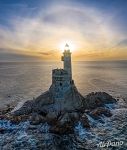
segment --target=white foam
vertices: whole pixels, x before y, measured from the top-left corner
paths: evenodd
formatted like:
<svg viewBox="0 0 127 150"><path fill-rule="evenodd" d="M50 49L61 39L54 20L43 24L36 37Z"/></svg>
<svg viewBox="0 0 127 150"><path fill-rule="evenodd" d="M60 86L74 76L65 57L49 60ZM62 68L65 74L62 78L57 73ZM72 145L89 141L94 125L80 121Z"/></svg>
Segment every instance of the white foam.
<svg viewBox="0 0 127 150"><path fill-rule="evenodd" d="M13 112L19 109L23 106L24 102L25 101L22 101L18 103L17 106L10 112Z"/></svg>

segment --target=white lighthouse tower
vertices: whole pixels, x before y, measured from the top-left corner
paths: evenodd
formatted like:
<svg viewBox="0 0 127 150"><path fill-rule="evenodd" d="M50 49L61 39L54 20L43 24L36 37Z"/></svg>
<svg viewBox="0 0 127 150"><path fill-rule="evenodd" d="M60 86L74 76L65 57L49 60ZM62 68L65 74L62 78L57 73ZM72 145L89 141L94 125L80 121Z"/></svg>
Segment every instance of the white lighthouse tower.
<svg viewBox="0 0 127 150"><path fill-rule="evenodd" d="M66 44L64 50L63 55L61 59L64 63L64 70L68 72L68 75L70 79L71 82L72 80L72 73L71 60L71 54L70 49L68 44Z"/></svg>
<svg viewBox="0 0 127 150"><path fill-rule="evenodd" d="M71 53L69 47L69 46L70 45L66 44L64 49L63 56L62 55L61 59L63 62L63 69L53 69L52 72L52 84L50 88L50 90L52 94L53 98L58 100L60 99L64 99L64 98L66 94L66 92L70 92L71 88L74 84L74 81L72 79L72 75L71 60Z"/></svg>

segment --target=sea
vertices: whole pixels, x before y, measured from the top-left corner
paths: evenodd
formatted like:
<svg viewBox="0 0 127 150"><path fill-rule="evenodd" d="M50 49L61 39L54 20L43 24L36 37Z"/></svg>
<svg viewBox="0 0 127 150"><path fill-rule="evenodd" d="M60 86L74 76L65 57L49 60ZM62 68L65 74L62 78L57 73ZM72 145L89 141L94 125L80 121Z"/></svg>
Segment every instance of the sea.
<svg viewBox="0 0 127 150"><path fill-rule="evenodd" d="M86 114L90 123L91 128L89 129L84 128L80 122L76 124L74 130L74 134L64 135L58 135L49 133L49 125L45 123L46 124L40 124L35 127L31 126L28 121L17 124L13 124L9 121L5 120L0 120L0 129L4 128L7 131L3 134L0 133L0 150L38 150L42 149L47 150L94 150L127 150L127 61L95 61L89 62L83 61L85 62L72 62L72 72L74 81L80 93L84 96L91 92L103 91L108 93L120 100L115 104L108 104L104 106L111 110L112 115L113 114L110 118L102 116L99 120L93 119L90 115ZM52 80L52 69L57 68L61 68L63 67L62 63L58 62L0 62L0 108L13 103L20 106L22 104L27 100L30 100L38 96L49 88L51 84ZM29 131L28 128L33 128Z"/></svg>
<svg viewBox="0 0 127 150"><path fill-rule="evenodd" d="M48 90L51 84L52 80L52 69L59 68L63 68L63 66L62 62L53 62L49 61L51 62L0 62L0 108L10 103L16 103L23 102L27 100L30 100L36 97L47 90ZM114 96L121 96L126 99L127 97L127 61L93 61L82 61L80 62L73 62L72 65L72 72L74 81L79 91L82 95L86 95L91 92L98 91L104 91L109 93L113 95Z"/></svg>

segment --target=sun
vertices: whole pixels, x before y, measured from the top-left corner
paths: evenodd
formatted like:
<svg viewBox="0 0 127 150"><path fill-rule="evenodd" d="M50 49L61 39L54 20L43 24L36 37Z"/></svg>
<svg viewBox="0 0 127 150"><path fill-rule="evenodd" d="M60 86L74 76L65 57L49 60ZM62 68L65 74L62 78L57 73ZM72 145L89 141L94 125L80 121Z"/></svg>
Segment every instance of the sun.
<svg viewBox="0 0 127 150"><path fill-rule="evenodd" d="M60 43L59 47L60 51L62 51L63 52L65 48L65 46L67 43L69 47L71 52L75 51L76 47L75 44L71 41L64 41Z"/></svg>

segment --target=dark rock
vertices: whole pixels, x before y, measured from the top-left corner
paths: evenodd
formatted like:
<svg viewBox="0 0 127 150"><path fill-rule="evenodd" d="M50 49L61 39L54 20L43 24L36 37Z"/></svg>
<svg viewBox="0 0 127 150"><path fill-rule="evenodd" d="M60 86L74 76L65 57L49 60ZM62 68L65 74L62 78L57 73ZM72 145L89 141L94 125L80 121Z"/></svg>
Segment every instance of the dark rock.
<svg viewBox="0 0 127 150"><path fill-rule="evenodd" d="M99 107L101 108L98 108L92 111L90 114L93 118L97 119L102 115L106 116L107 117L111 117L112 115L109 109L103 107Z"/></svg>
<svg viewBox="0 0 127 150"><path fill-rule="evenodd" d="M76 112L70 112L69 114L70 120L71 122L76 123L80 120L80 113Z"/></svg>
<svg viewBox="0 0 127 150"><path fill-rule="evenodd" d="M48 124L52 125L56 125L58 121L57 116L59 115L55 112L49 112L46 117L46 120Z"/></svg>
<svg viewBox="0 0 127 150"><path fill-rule="evenodd" d="M94 92L96 93L93 92L91 93L86 96L84 101L83 102L84 108L87 109L94 109L95 108L104 106L106 104L113 103L117 102L116 99L115 99L110 95L104 92Z"/></svg>
<svg viewBox="0 0 127 150"><path fill-rule="evenodd" d="M51 118L52 117L50 117L53 121L54 118L54 123L50 124L53 126L51 126L49 131L56 134L69 134L74 132L74 124L79 121L80 118L78 113L76 112L68 112L64 113L61 113L61 114L58 119L57 117L56 119L55 115L54 113L54 117ZM49 120L48 118L47 123Z"/></svg>
<svg viewBox="0 0 127 150"><path fill-rule="evenodd" d="M28 120L29 116L28 115L14 116L9 114L1 117L4 119L9 120L13 123L17 124L24 121Z"/></svg>
<svg viewBox="0 0 127 150"><path fill-rule="evenodd" d="M21 116L12 116L7 119L10 119L11 123L17 124L21 122L22 120Z"/></svg>
<svg viewBox="0 0 127 150"><path fill-rule="evenodd" d="M85 98L78 92L75 86L73 87L72 87L71 91L66 94L65 99L61 100L53 100L52 95L50 92L50 90L44 93L37 98L33 100L25 102L23 106L18 110L17 109L14 113L7 117L11 122L18 123L22 121L29 120L32 125L35 125L46 122L50 125L50 132L60 134L74 133L74 126L79 120L85 128L90 128L89 120L88 119L85 113L88 113L97 120L101 115L106 115L104 116L109 117L112 115L110 111L102 106L106 105L105 104L116 102L116 101L113 97L108 94L104 92L100 92L92 93L88 94ZM6 118L3 116L1 116L1 118Z"/></svg>
<svg viewBox="0 0 127 150"><path fill-rule="evenodd" d="M67 112L63 114L60 115L62 116L59 116L58 120L55 121L54 124L53 123L49 130L51 133L60 134L69 134L74 133L74 124L79 121L80 117L78 113L76 112Z"/></svg>
<svg viewBox="0 0 127 150"><path fill-rule="evenodd" d="M62 126L64 123L71 122L73 124L74 124L79 121L80 117L79 113L75 112L66 112L68 113L64 113L64 114L60 116L59 121Z"/></svg>
<svg viewBox="0 0 127 150"><path fill-rule="evenodd" d="M64 113L64 114L60 116L59 121L62 126L63 124L70 121L70 117L68 113Z"/></svg>
<svg viewBox="0 0 127 150"><path fill-rule="evenodd" d="M47 111L45 110L41 111L38 111L38 114L42 116L46 117L47 113Z"/></svg>
<svg viewBox="0 0 127 150"><path fill-rule="evenodd" d="M64 99L60 100L57 100L53 99L52 94L50 90L44 93L35 99L30 101L25 102L23 106L18 110L13 113L13 115L18 116L26 114L27 115L32 113L35 112L45 117L50 115L50 117L47 117L49 121L50 120L56 119L61 112L72 112L79 111L79 113L84 113L85 111L86 110L95 109L95 108L104 106L106 104L116 102L116 101L113 97L108 94L104 92L97 92L88 94L85 98L78 92L77 88L73 85L70 90L70 91L66 93ZM70 117L74 119L76 117ZM52 112L52 114L48 114L51 112ZM54 112L51 111L54 110ZM53 113L55 112L56 114Z"/></svg>
<svg viewBox="0 0 127 150"><path fill-rule="evenodd" d="M44 93L35 99L33 100L26 101L22 107L18 110L17 109L14 113L13 111L13 115L17 116L27 114L31 114L29 113L36 112L41 113L43 112L45 116L47 113L43 106L52 104L53 102L51 94L48 90L47 92Z"/></svg>
<svg viewBox="0 0 127 150"><path fill-rule="evenodd" d="M50 91L47 91L45 92L36 98L35 101L36 104L40 105L40 109L43 107L41 106L48 105L54 103L53 99L52 98L52 93L51 95Z"/></svg>
<svg viewBox="0 0 127 150"><path fill-rule="evenodd" d="M34 104L34 101L33 100L29 100L25 102L21 108L13 112L12 115L16 116L25 115L23 114L27 115L31 113L32 113L32 109Z"/></svg>
<svg viewBox="0 0 127 150"><path fill-rule="evenodd" d="M57 112L53 111L55 112L49 112L46 117L49 119L56 119L58 115Z"/></svg>
<svg viewBox="0 0 127 150"><path fill-rule="evenodd" d="M88 118L86 115L87 114L83 114L81 118L80 119L81 124L82 122L83 127L88 128L90 128L90 126Z"/></svg>
<svg viewBox="0 0 127 150"><path fill-rule="evenodd" d="M4 115L8 113L10 113L10 110L11 112L14 108L14 106L12 105L8 105L10 104L6 105L6 107L0 110L0 115Z"/></svg>
<svg viewBox="0 0 127 150"><path fill-rule="evenodd" d="M29 119L31 124L34 125L35 125L46 122L46 118L36 113L32 113Z"/></svg>
<svg viewBox="0 0 127 150"><path fill-rule="evenodd" d="M72 124L68 122L67 124L67 122L62 125L59 124L55 126L51 126L49 130L49 132L56 134L61 134L59 135L66 134L73 134L74 132L73 125Z"/></svg>

